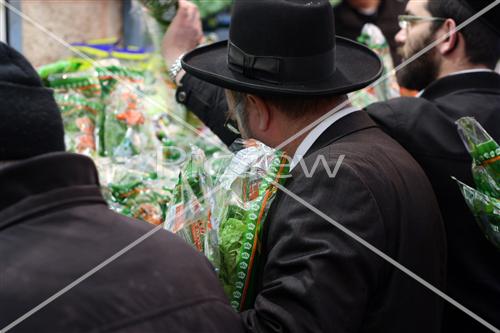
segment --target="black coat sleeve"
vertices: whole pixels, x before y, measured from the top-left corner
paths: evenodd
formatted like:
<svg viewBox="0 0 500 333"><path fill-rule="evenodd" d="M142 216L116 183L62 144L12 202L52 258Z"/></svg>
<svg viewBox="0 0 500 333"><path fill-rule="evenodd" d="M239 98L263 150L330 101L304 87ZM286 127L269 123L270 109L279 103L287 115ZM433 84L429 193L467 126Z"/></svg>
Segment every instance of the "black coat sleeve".
<svg viewBox="0 0 500 333"><path fill-rule="evenodd" d="M357 242L297 201L283 192L279 192L266 223L267 227L263 242L267 258L263 267L262 286L256 298L254 308L242 313L244 323L248 332L339 332L358 332L362 326L364 313L369 306L369 300L377 284L379 267L382 263L378 258ZM325 171L323 177L319 171L313 178L294 175L293 180L286 186L289 190L326 214L359 236L382 249L384 245L384 236L380 234L382 229L380 213L376 203L369 190L355 172L343 163L335 179L329 179Z"/></svg>
<svg viewBox="0 0 500 333"><path fill-rule="evenodd" d="M229 147L239 136L227 129L224 125L227 119L227 112L228 108L226 102L224 90L221 88L201 80L191 75L186 73L181 82L181 86L177 89L176 98L179 103L183 104L191 111L225 143Z"/></svg>
<svg viewBox="0 0 500 333"><path fill-rule="evenodd" d="M366 110L372 119L388 134L392 137L408 151L409 151L418 162L422 164L420 157L423 155L446 156L452 151L460 155L468 155L459 137L454 123L455 119L444 112L434 103L424 98L401 97L384 102L375 103L367 107ZM422 165L426 171L427 171L426 165Z"/></svg>
<svg viewBox="0 0 500 333"><path fill-rule="evenodd" d="M400 130L402 126L398 113L394 111L390 104L386 102L378 102L370 105L366 107L366 110L372 119L376 121L379 126L388 134L394 137L399 135L397 135Z"/></svg>

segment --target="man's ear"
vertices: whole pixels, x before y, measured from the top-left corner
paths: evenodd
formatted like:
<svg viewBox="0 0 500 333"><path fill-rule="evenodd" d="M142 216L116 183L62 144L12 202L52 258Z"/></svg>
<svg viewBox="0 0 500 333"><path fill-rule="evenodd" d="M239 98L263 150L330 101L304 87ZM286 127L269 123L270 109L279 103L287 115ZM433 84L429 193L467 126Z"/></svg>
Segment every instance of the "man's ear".
<svg viewBox="0 0 500 333"><path fill-rule="evenodd" d="M258 96L249 94L247 96L247 110L253 114L254 118L254 124L260 131L264 132L268 130L270 126L272 114L272 111L268 104L264 102L264 100Z"/></svg>
<svg viewBox="0 0 500 333"><path fill-rule="evenodd" d="M446 55L452 52L457 48L459 41L459 32L455 30L457 27L456 22L452 19L446 19L446 20L439 31L441 32L437 36L438 39L442 38L446 35L447 36L443 41L438 44L437 48L441 55Z"/></svg>

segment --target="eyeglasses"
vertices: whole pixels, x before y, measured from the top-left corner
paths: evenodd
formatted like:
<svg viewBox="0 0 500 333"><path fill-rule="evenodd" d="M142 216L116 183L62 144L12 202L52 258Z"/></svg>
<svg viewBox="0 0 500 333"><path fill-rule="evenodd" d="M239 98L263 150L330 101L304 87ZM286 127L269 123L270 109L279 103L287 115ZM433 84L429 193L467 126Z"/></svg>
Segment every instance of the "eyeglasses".
<svg viewBox="0 0 500 333"><path fill-rule="evenodd" d="M399 25L401 29L405 30L412 26L418 22L422 21L426 21L430 22L439 21L443 22L447 19L446 18L434 17L429 17L431 16L425 17L421 16L405 15L399 15L398 17Z"/></svg>
<svg viewBox="0 0 500 333"><path fill-rule="evenodd" d="M241 135L240 131L238 130L238 126L236 122L233 120L229 118L228 118L224 124L224 125L228 130L234 134L239 135Z"/></svg>
<svg viewBox="0 0 500 333"><path fill-rule="evenodd" d="M234 134L241 136L241 132L238 128L238 123L229 116L228 116L224 124L225 127ZM243 100L239 100L234 107L233 114L237 117L239 117L243 111Z"/></svg>

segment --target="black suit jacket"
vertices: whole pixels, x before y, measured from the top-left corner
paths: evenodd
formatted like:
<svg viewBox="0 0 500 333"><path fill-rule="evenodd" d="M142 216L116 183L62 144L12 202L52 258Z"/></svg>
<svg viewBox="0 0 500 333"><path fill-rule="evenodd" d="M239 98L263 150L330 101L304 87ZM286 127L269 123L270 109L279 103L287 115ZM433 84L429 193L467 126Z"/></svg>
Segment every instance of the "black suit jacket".
<svg viewBox="0 0 500 333"><path fill-rule="evenodd" d="M263 239L264 264L259 269L258 293L253 309L242 313L248 332L368 332L372 333L411 332L440 332L442 300L352 239L300 203L280 191L266 221ZM324 168L319 167L310 178L299 165L292 172L293 177L286 183L286 188L317 208L394 259L439 288L444 288L445 245L443 225L431 186L420 167L402 147L379 129L365 112L355 112L334 123L315 143L304 159L309 171L319 157L323 156L332 171L341 155L346 155L335 178L328 177Z"/></svg>
<svg viewBox="0 0 500 333"><path fill-rule="evenodd" d="M459 117L474 116L498 143L500 139L500 74L482 72L448 76L435 82L428 87L420 98L400 98L383 103L373 104L366 109L382 128L406 148L421 165L429 177L436 193L446 227L448 243L448 293L459 302L500 329L500 251L488 242L476 224L455 182L449 177L454 176L470 185L474 185L471 173L471 159L458 135L455 122ZM447 305L445 321L445 332L490 332L488 330L460 311Z"/></svg>
<svg viewBox="0 0 500 333"><path fill-rule="evenodd" d="M80 155L57 153L37 157L0 169L0 330L119 251L151 231L154 226L112 212L102 197L94 164L90 159ZM243 332L241 320L228 303L213 269L207 260L178 237L164 230L160 230L79 284L8 332L50 332L56 333L79 332Z"/></svg>

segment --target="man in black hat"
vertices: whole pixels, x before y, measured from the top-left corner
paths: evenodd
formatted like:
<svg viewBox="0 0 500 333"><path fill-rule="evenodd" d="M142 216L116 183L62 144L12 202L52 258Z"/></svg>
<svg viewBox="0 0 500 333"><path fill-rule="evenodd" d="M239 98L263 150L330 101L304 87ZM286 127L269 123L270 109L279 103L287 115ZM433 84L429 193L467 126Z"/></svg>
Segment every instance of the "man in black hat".
<svg viewBox="0 0 500 333"><path fill-rule="evenodd" d="M462 116L474 116L496 140L500 142L500 76L492 71L499 58L499 37L500 5L496 7L478 20L470 24L459 32L453 32L454 28L494 1L490 0L441 0L437 1L410 1L407 8L407 16L401 18L402 29L397 36L403 56L407 59L441 36L451 32L450 36L441 42L433 49L408 65L399 74L399 79L403 85L422 91L418 98L399 98L386 103L378 103L367 108L370 115L381 125L383 129L403 145L424 168L435 190L446 226L448 239L447 292L458 301L494 325L500 327L498 312L500 296L500 252L491 245L477 226L456 184L450 177L454 176L472 185L471 159L457 133L455 121ZM220 89L199 80L188 74L183 77L181 73L177 78L180 85L177 92L177 98L191 109L227 143L232 142L237 135L217 124L224 122L227 106ZM451 306L446 306L445 332L487 332L485 328L470 317ZM168 52L166 60L174 57Z"/></svg>
<svg viewBox="0 0 500 333"><path fill-rule="evenodd" d="M464 181L470 185L474 185L471 172L471 158L457 132L455 122L459 117L472 116L483 126L496 141L500 143L500 76L493 71L500 56L500 5L458 32L453 31L457 26L494 1L490 0L458 0L420 1L409 1L407 12L410 16L403 18L403 27L396 38L400 45L403 58L407 59L435 40L445 35L450 34L434 48L402 69L399 74L399 79L404 86L421 91L419 98L402 98L369 106L367 110L383 129L404 146L422 166L431 181L439 202L447 233L448 255L448 270L447 292L456 300L490 323L500 329L500 252L485 238L468 208L452 176ZM445 310L444 332L485 332L489 331L467 315L448 305Z"/></svg>
<svg viewBox="0 0 500 333"><path fill-rule="evenodd" d="M11 329L16 332L241 332L243 328L241 322L228 303L212 268L208 261L177 237L163 230L157 232L51 302L14 326L10 324L130 244L152 231L152 225L119 215L109 210L101 194L96 169L92 161L85 156L65 153L63 127L60 113L50 90L43 87L38 75L25 58L7 45L0 42L0 194L0 331Z"/></svg>
<svg viewBox="0 0 500 333"><path fill-rule="evenodd" d="M381 72L381 60L369 49L352 41L335 36L332 8L327 0L300 1L274 0L249 1L235 0L233 9L229 40L196 49L183 56L182 65L188 74L226 89L228 105L244 137L253 137L272 147L281 147L292 157L292 177L286 181L286 192L280 192L272 205L265 223L261 243L262 264L256 268L257 278L252 308L241 313L248 332L440 332L442 302L440 298L305 207L300 200L309 203L438 288L444 288L445 243L442 223L431 187L422 170L404 149L379 129L367 114L348 105L335 112L329 112L347 100L346 93L365 87L378 78ZM290 196L290 191L300 197L299 202ZM314 125L301 133L303 128L316 121ZM337 166L336 177L329 174ZM297 138L286 140L298 133Z"/></svg>

